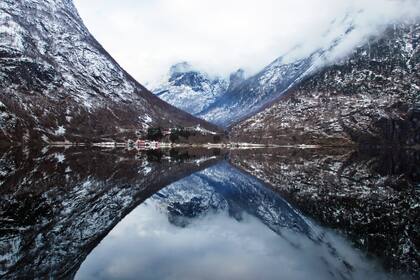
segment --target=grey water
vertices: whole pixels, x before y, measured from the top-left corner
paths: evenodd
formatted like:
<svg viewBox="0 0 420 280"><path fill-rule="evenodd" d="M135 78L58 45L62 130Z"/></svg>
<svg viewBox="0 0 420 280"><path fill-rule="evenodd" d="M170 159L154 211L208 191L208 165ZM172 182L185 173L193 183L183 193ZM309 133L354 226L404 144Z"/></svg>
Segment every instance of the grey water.
<svg viewBox="0 0 420 280"><path fill-rule="evenodd" d="M221 151L217 150L179 151L135 151L74 149L45 150L39 153L11 150L4 152L0 161L0 207L1 211L0 272L5 279L42 279L46 278L83 279L405 279L414 279L416 266L411 267L395 264L396 269L390 269L386 264L388 250L400 250L400 244L382 245L383 254L374 254L372 248L359 246L357 241L366 237L374 245L373 229L362 231L354 225L333 226L324 222L320 215L327 215L333 206L309 213L291 193L283 192L269 183L280 176L284 182L297 185L296 178L311 177L314 185L319 184L311 168L325 167L320 160L327 158L329 167L332 159L341 159L344 166L350 166L349 157L358 170L368 162L370 174L363 173L366 178L358 183L362 187L373 182L372 177L378 176L378 182L403 175L416 179L417 169L410 165L387 167L385 171L372 167L373 157L359 159L352 154L340 153L281 151ZM402 226L418 227L418 221L414 218ZM305 171L298 168L301 159L305 159ZM274 174L268 171L280 163L282 167L276 167ZM416 262L415 255L410 262Z"/></svg>

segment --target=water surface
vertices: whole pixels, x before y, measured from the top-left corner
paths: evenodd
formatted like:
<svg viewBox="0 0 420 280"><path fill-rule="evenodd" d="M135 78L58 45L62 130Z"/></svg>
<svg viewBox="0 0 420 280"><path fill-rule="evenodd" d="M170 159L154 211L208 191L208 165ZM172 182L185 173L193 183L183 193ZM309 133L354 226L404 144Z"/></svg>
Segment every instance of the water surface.
<svg viewBox="0 0 420 280"><path fill-rule="evenodd" d="M263 183L252 177L223 162L175 183L160 191L137 208L118 225L101 243L87 259L76 276L76 279L139 279L187 279L367 279L385 279L386 275L379 266L355 249L345 240L337 235L317 225L305 217L280 197L265 187Z"/></svg>
<svg viewBox="0 0 420 280"><path fill-rule="evenodd" d="M2 214L0 248L0 274L9 279L35 278L118 279L409 279L415 279L418 267L418 212L419 208L418 187L418 163L420 158L416 152L384 158L382 153L363 154L354 151L285 149L241 151L199 150L143 151L55 148L37 152L16 149L5 151L0 160L0 210Z"/></svg>

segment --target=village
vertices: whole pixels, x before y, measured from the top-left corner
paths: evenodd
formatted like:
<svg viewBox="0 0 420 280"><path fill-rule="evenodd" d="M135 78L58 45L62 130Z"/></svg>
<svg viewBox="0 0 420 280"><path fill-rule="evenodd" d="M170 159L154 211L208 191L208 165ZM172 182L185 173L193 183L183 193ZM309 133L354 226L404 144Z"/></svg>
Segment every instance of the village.
<svg viewBox="0 0 420 280"><path fill-rule="evenodd" d="M219 133L202 128L200 125L193 127L175 127L171 128L149 127L144 130L140 130L136 132L137 139L129 139L125 142L118 142L112 141L106 142L94 143L93 146L105 148L112 148L116 147L141 150L149 150L177 148L193 148L197 147L204 148L227 148L231 149L254 148L261 148L267 145L246 143L230 143L226 133Z"/></svg>
<svg viewBox="0 0 420 280"><path fill-rule="evenodd" d="M220 146L225 136L223 133L219 133L203 128L199 125L192 127L173 127L169 128L155 127L149 127L146 129L136 131L137 139L129 139L125 142L102 142L93 144L94 146L103 147L122 147L133 148L141 150L168 148L190 146L203 146L204 143L207 146Z"/></svg>

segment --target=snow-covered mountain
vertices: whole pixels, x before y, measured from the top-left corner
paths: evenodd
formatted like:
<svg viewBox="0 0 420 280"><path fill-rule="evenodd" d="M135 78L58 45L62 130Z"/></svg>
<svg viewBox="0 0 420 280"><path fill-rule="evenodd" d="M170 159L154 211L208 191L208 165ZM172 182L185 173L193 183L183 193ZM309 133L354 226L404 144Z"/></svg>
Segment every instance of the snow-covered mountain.
<svg viewBox="0 0 420 280"><path fill-rule="evenodd" d="M354 29L354 19L347 14L344 18L332 22L330 29L326 31L323 45L306 55L298 54L303 47L299 45L288 53L278 58L254 76L246 78L242 69L230 75L228 82L220 78L212 79L207 75L193 70L186 62L173 66L165 82L154 91L159 97L173 105L212 123L222 126L227 127L255 114L280 97L288 90L335 59L338 50L347 43L347 39L353 35Z"/></svg>
<svg viewBox="0 0 420 280"><path fill-rule="evenodd" d="M218 125L227 126L245 117L253 114L259 110L262 106L275 99L285 90L305 73L311 66L313 62L311 57L307 58L301 59L291 63L284 63L283 58L279 58L256 75L250 78L240 82L236 82L235 86L229 87L228 91L201 113L198 116Z"/></svg>
<svg viewBox="0 0 420 280"><path fill-rule="evenodd" d="M273 100L279 96L278 92L282 92L302 76L304 72L308 70L319 56L319 51L307 58L300 59L291 63L285 63L283 57L278 59L268 66L258 74L246 80L244 70L240 69L230 75L228 79L218 77L214 78L207 74L193 69L193 67L186 62L175 64L157 87L152 90L158 97L174 106L203 119L221 126L226 126L256 112L264 105Z"/></svg>
<svg viewBox="0 0 420 280"><path fill-rule="evenodd" d="M247 141L282 144L314 144L337 145L360 144L377 144L410 146L420 144L420 23L407 22L390 26L381 37L372 39L356 49L347 57L309 76L288 91L285 96L263 111L236 125L232 130L233 138Z"/></svg>
<svg viewBox="0 0 420 280"><path fill-rule="evenodd" d="M262 110L266 106L282 96L286 91L323 67L336 57L336 53L346 42L347 38L351 36L354 31L354 19L347 15L343 19L332 22L330 29L325 33L322 46L306 55L296 55L301 50L302 46L297 47L288 53L278 58L265 68L255 75L229 88L227 92L206 110L199 114L200 117L211 122L225 127L251 116Z"/></svg>
<svg viewBox="0 0 420 280"><path fill-rule="evenodd" d="M186 62L182 62L172 66L169 72L158 87L152 90L158 97L172 105L185 111L193 115L197 115L214 103L223 93L225 93L229 85L228 81L219 77L212 77L207 74L194 69L191 65Z"/></svg>
<svg viewBox="0 0 420 280"><path fill-rule="evenodd" d="M119 138L151 125L192 125L200 123L204 126L213 127L173 107L162 101L133 79L128 73L123 70L92 36L84 25L74 5L72 0L51 0L47 1L33 0L16 1L12 0L2 0L0 4L0 132L2 142L38 140L46 141L51 140L65 140L76 141L115 138Z"/></svg>

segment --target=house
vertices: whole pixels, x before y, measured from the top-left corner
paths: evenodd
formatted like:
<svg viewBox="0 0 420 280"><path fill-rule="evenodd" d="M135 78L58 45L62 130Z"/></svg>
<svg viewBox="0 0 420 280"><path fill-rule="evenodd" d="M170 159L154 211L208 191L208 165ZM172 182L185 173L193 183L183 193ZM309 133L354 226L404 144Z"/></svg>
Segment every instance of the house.
<svg viewBox="0 0 420 280"><path fill-rule="evenodd" d="M136 141L136 147L139 149L159 149L160 147L160 143L156 141L151 141L139 139L139 140Z"/></svg>

